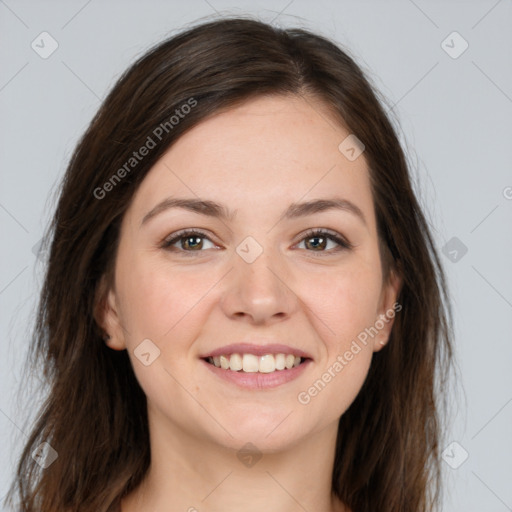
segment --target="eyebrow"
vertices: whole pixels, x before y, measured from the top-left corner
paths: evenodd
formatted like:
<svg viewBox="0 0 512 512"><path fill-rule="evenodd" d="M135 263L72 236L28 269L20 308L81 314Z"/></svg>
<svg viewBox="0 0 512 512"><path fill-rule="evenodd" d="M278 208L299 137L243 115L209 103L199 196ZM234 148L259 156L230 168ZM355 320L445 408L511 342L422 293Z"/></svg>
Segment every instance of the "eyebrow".
<svg viewBox="0 0 512 512"><path fill-rule="evenodd" d="M228 221L232 221L236 215L236 211L231 211L225 206L210 200L206 200L195 198L175 198L169 197L159 203L146 214L142 219L141 226L152 218L164 211L174 208L179 208L203 215L221 219ZM361 220L363 224L367 225L366 219L361 209L349 200L335 197L337 198L311 200L306 202L296 203L292 203L281 216L279 220L290 220L334 209L345 211L351 213Z"/></svg>

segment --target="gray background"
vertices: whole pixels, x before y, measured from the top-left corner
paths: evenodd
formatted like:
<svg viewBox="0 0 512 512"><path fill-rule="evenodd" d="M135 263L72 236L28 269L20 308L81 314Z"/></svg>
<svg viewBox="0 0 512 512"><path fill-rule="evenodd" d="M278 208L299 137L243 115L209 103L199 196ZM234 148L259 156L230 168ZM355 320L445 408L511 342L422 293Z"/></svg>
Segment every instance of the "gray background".
<svg viewBox="0 0 512 512"><path fill-rule="evenodd" d="M346 46L390 103L399 120L413 170L417 192L429 219L449 278L455 315L456 353L461 381L460 391L450 390L454 420L443 448L448 447L444 465L447 491L444 511L481 510L496 512L512 511L512 336L512 241L512 128L512 4L511 0L469 2L412 0L384 1L283 0L251 2L215 0L167 1L84 1L50 2L0 0L0 226L2 243L0 273L0 461L0 498L6 493L19 449L28 432L24 414L34 415L41 402L27 393L26 403L16 396L42 274L42 265L35 249L53 210L54 193L77 140L120 73L154 43L203 17L249 13L283 26L301 26L321 33ZM32 41L42 46L40 33L47 30L60 46L45 60L31 48ZM463 53L464 41L449 35L456 30L469 45Z"/></svg>

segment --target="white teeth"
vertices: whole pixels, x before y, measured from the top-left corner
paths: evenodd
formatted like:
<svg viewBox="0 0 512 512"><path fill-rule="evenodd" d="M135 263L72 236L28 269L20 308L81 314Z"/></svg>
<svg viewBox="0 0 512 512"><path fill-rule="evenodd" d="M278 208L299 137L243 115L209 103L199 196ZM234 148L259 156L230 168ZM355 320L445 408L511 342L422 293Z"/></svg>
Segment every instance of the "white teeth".
<svg viewBox="0 0 512 512"><path fill-rule="evenodd" d="M260 358L259 365L259 372L264 373L269 373L275 371L276 368L275 359L273 355L269 354L270 355L265 355Z"/></svg>
<svg viewBox="0 0 512 512"><path fill-rule="evenodd" d="M238 371L242 370L243 366L243 363L242 356L238 354L232 354L229 361L229 369L233 370L234 371Z"/></svg>
<svg viewBox="0 0 512 512"><path fill-rule="evenodd" d="M277 354L275 357L275 369L278 370L282 370L284 369L286 365L285 361L286 361L285 355L283 354Z"/></svg>
<svg viewBox="0 0 512 512"><path fill-rule="evenodd" d="M294 364L295 356L291 354L287 354L285 358L285 366L287 369L291 369L292 368Z"/></svg>
<svg viewBox="0 0 512 512"><path fill-rule="evenodd" d="M259 366L258 357L254 355L250 354L244 354L243 357L243 371L246 372L258 372L259 368Z"/></svg>
<svg viewBox="0 0 512 512"><path fill-rule="evenodd" d="M230 356L225 355L209 357L207 361L216 366L225 370L238 371L242 370L248 373L271 373L275 371L279 371L297 366L301 363L301 357L290 354L278 353L280 354L266 354L262 356L258 356L251 354L241 354L235 353Z"/></svg>
<svg viewBox="0 0 512 512"><path fill-rule="evenodd" d="M230 361L226 356L222 355L220 357L220 364L221 368L226 369L228 369L230 365Z"/></svg>

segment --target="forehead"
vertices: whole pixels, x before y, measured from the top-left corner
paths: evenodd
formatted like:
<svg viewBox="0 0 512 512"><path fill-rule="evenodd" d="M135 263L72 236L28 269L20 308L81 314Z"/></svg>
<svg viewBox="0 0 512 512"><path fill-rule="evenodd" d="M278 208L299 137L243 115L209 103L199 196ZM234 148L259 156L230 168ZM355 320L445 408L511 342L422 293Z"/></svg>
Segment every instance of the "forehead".
<svg viewBox="0 0 512 512"><path fill-rule="evenodd" d="M132 205L138 216L142 216L153 206L167 197L196 196L225 204L236 210L253 209L278 212L292 202L336 195L354 201L371 219L373 208L367 165L363 155L351 162L338 147L350 134L323 103L315 99L292 96L270 96L252 99L238 106L212 116L198 124L177 140L152 168L141 184Z"/></svg>

